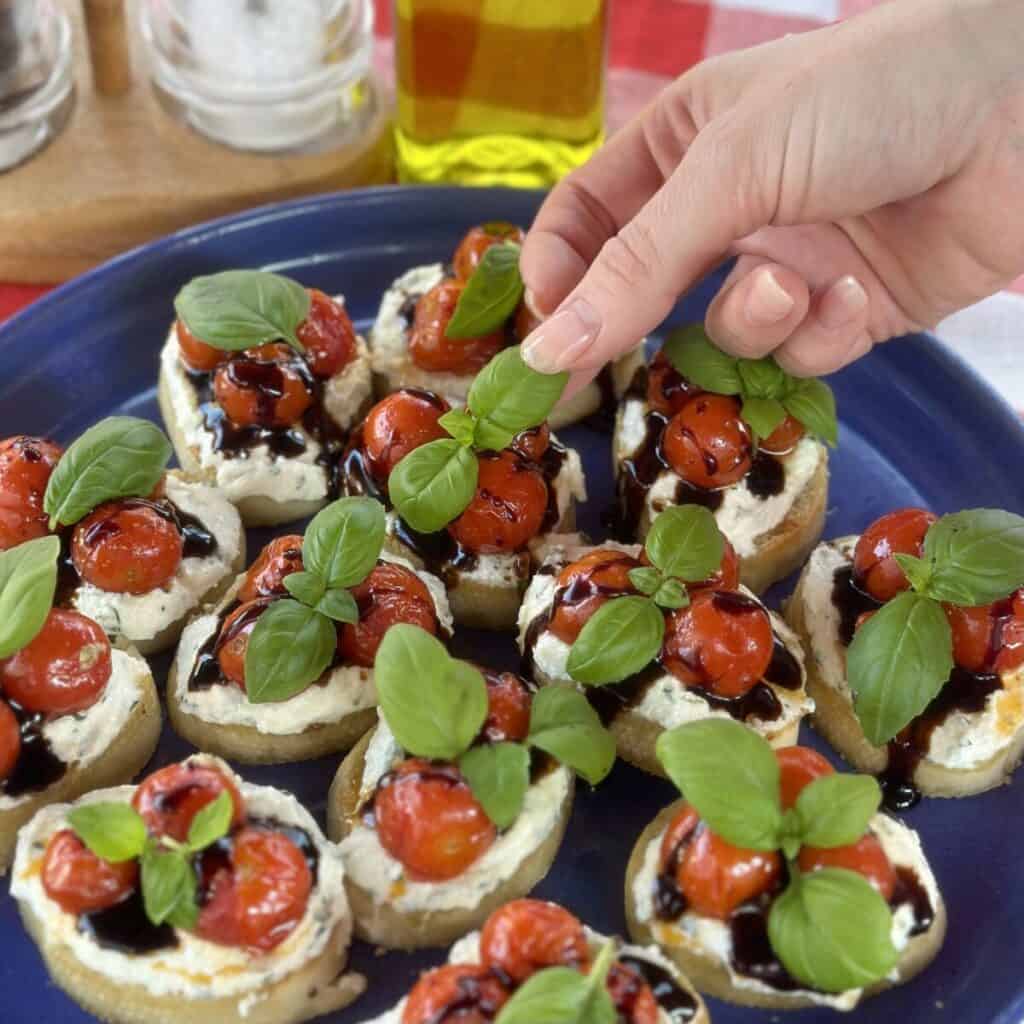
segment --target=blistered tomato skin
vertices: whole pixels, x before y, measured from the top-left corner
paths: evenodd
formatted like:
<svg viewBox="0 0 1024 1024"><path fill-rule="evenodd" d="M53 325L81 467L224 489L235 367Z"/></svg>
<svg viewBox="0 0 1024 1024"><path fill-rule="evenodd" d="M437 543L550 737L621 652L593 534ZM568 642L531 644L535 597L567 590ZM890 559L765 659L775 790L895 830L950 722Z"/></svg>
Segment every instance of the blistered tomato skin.
<svg viewBox="0 0 1024 1024"><path fill-rule="evenodd" d="M500 330L475 338L449 338L445 332L453 316L465 284L454 279L441 282L423 296L417 304L409 342L409 352L414 363L422 369L431 372L448 372L463 375L478 373L505 345L505 333Z"/></svg>
<svg viewBox="0 0 1024 1024"><path fill-rule="evenodd" d="M949 604L943 606L951 629L953 641L953 655L955 664L970 672L981 673L986 669L990 658L993 629L993 620L990 606L964 607Z"/></svg>
<svg viewBox="0 0 1024 1024"><path fill-rule="evenodd" d="M14 713L6 701L0 700L0 782L6 780L11 774L17 764L21 749L21 741L19 723Z"/></svg>
<svg viewBox="0 0 1024 1024"><path fill-rule="evenodd" d="M48 518L43 509L44 496L49 479L62 453L62 449L54 443L42 438L20 435L0 441L0 551L9 549L27 541L45 536L48 532Z"/></svg>
<svg viewBox="0 0 1024 1024"><path fill-rule="evenodd" d="M215 800L224 791L228 792L234 806L233 825L240 825L244 819L244 805L241 795L233 782L219 771L210 766L187 763L170 764L151 774L137 787L131 804L144 820L150 833L155 836L166 836L177 841L186 841L193 818L204 807Z"/></svg>
<svg viewBox="0 0 1024 1024"><path fill-rule="evenodd" d="M1014 671L1024 664L1024 587L1013 594L1009 602L1008 614L1000 627L999 646L995 656L994 667L997 672L1002 673Z"/></svg>
<svg viewBox="0 0 1024 1024"><path fill-rule="evenodd" d="M550 430L546 422L539 426L522 432L512 439L510 448L525 459L534 462L539 462L549 447L550 439Z"/></svg>
<svg viewBox="0 0 1024 1024"><path fill-rule="evenodd" d="M367 415L362 428L363 445L372 473L379 483L385 484L394 468L409 452L427 443L449 436L437 421L451 409L447 401L433 393L414 389L403 389L395 392L376 404Z"/></svg>
<svg viewBox="0 0 1024 1024"><path fill-rule="evenodd" d="M305 356L314 374L321 378L330 378L341 372L356 357L357 347L354 327L343 305L318 289L309 289L311 304L310 311L306 318L299 326L296 333L305 350Z"/></svg>
<svg viewBox="0 0 1024 1024"><path fill-rule="evenodd" d="M540 532L546 514L548 501L548 485L542 474L512 451L485 453L479 457L479 475L476 493L467 508L448 528L451 535L464 549L476 553L501 553L521 550Z"/></svg>
<svg viewBox="0 0 1024 1024"><path fill-rule="evenodd" d="M112 670L111 646L101 627L92 620L72 610L52 609L39 633L27 646L0 662L0 691L27 711L56 715L62 715L85 710L99 700L110 678Z"/></svg>
<svg viewBox="0 0 1024 1024"><path fill-rule="evenodd" d="M673 416L681 411L690 399L701 394L701 390L686 379L674 368L664 353L659 351L648 366L647 387L647 400L650 407L654 410L668 416Z"/></svg>
<svg viewBox="0 0 1024 1024"><path fill-rule="evenodd" d="M188 368L199 373L206 373L212 371L229 357L229 352L207 344L194 335L181 319L176 319L175 324L175 331L181 358Z"/></svg>
<svg viewBox="0 0 1024 1024"><path fill-rule="evenodd" d="M589 964L590 952L582 924L573 914L555 904L533 899L519 899L507 904L490 915L481 933L480 956L483 964L497 969L518 985L524 982L539 970L555 966L583 969Z"/></svg>
<svg viewBox="0 0 1024 1024"><path fill-rule="evenodd" d="M453 268L458 279L467 282L479 265L488 249L497 243L510 242L522 245L525 237L523 230L517 226L507 222L492 222L487 224L474 226L464 236L456 250L453 259Z"/></svg>
<svg viewBox="0 0 1024 1024"><path fill-rule="evenodd" d="M861 535L854 550L854 578L858 586L877 600L884 603L909 588L909 582L893 555L900 553L921 557L924 539L928 529L937 517L924 509L908 508L888 513L874 522Z"/></svg>
<svg viewBox="0 0 1024 1024"><path fill-rule="evenodd" d="M245 680L245 660L249 639L259 617L273 599L267 598L258 598L238 606L227 618L221 628L216 647L216 652L219 665L224 677L236 685L244 691L246 687Z"/></svg>
<svg viewBox="0 0 1024 1024"><path fill-rule="evenodd" d="M551 632L566 644L573 644L586 623L607 601L621 594L635 592L628 573L641 565L635 557L613 548L599 548L564 568L558 576L556 593L561 593L561 598L557 602L548 627Z"/></svg>
<svg viewBox="0 0 1024 1024"><path fill-rule="evenodd" d="M248 350L217 368L214 374L214 393L217 403L231 422L240 427L287 428L298 422L313 403L314 397L308 381L296 364L293 350L283 343L273 343Z"/></svg>
<svg viewBox="0 0 1024 1024"><path fill-rule="evenodd" d="M761 605L739 593L730 591L704 591L696 594L689 606L673 612L667 622L661 659L668 671L685 684L705 687L720 698L735 698L743 696L763 677L771 661L774 643L770 618Z"/></svg>
<svg viewBox="0 0 1024 1024"><path fill-rule="evenodd" d="M659 854L659 873L671 872L674 876L680 863L686 846L693 838L701 819L696 811L688 805L684 805L671 821L663 836Z"/></svg>
<svg viewBox="0 0 1024 1024"><path fill-rule="evenodd" d="M54 834L49 841L43 859L41 879L44 890L65 912L76 915L105 909L120 902L132 893L138 882L138 862L134 860L117 863L108 862L94 855L71 830L63 830Z"/></svg>
<svg viewBox="0 0 1024 1024"><path fill-rule="evenodd" d="M453 964L436 968L422 975L408 996L401 1018L401 1024L492 1024L501 1008L509 998L509 993L496 975L485 965Z"/></svg>
<svg viewBox="0 0 1024 1024"><path fill-rule="evenodd" d="M342 625L339 631L338 649L346 663L371 668L384 635L391 626L402 623L418 626L431 634L437 634L438 624L435 607L427 586L414 572L402 566L381 561L365 580L351 591L359 609L359 623Z"/></svg>
<svg viewBox="0 0 1024 1024"><path fill-rule="evenodd" d="M773 455L783 455L792 451L805 434L805 429L802 423L793 416L787 415L781 424L768 437L761 439L758 446L760 450Z"/></svg>
<svg viewBox="0 0 1024 1024"><path fill-rule="evenodd" d="M248 570L241 589L238 594L238 600L244 603L263 597L283 595L287 593L284 583L285 577L294 573L303 571L302 550L303 537L297 534L278 537L265 546L256 560Z"/></svg>
<svg viewBox="0 0 1024 1024"><path fill-rule="evenodd" d="M630 966L615 962L610 968L606 981L606 985L615 1007L623 1024L658 1024L660 1017L660 1009L652 989L638 972Z"/></svg>
<svg viewBox="0 0 1024 1024"><path fill-rule="evenodd" d="M106 502L77 524L73 532L71 554L75 568L83 580L105 591L139 595L163 587L173 579L182 561L185 542L175 523L148 504L131 500Z"/></svg>
<svg viewBox="0 0 1024 1024"><path fill-rule="evenodd" d="M405 761L378 786L374 806L377 831L382 846L403 865L410 878L421 881L444 881L457 877L483 855L497 837L496 829L455 767L413 758Z"/></svg>
<svg viewBox="0 0 1024 1024"><path fill-rule="evenodd" d="M853 844L834 848L815 848L806 846L802 848L798 857L798 864L801 871L808 872L829 867L847 869L861 874L877 889L887 902L892 898L896 882L895 872L879 840L869 833Z"/></svg>
<svg viewBox="0 0 1024 1024"><path fill-rule="evenodd" d="M752 447L749 429L740 417L740 403L734 398L711 394L701 394L688 400L666 425L662 439L662 452L674 471L694 486L706 489L718 489L736 483L746 475L752 465Z"/></svg>
<svg viewBox="0 0 1024 1024"><path fill-rule="evenodd" d="M780 770L780 793L783 810L791 808L795 803L801 791L814 780L834 773L834 769L828 760L811 748L799 746L793 746L775 750Z"/></svg>
<svg viewBox="0 0 1024 1024"><path fill-rule="evenodd" d="M488 693L489 710L481 734L488 743L524 741L529 732L532 697L531 691L523 679L511 672L498 673L484 672Z"/></svg>

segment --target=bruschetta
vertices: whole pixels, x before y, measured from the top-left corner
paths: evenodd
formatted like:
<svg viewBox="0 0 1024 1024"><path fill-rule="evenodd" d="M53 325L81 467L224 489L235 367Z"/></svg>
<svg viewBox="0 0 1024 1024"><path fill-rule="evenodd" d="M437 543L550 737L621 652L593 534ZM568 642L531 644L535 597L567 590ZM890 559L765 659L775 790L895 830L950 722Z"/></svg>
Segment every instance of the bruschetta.
<svg viewBox="0 0 1024 1024"><path fill-rule="evenodd" d="M316 289L305 289L290 279L260 271L231 271L191 281L176 298L177 315L161 353L158 395L161 412L182 468L191 476L217 486L238 508L246 525L276 525L312 515L335 495L333 467L351 426L363 416L373 396L369 355L364 339L355 332L341 296L333 298Z"/></svg>

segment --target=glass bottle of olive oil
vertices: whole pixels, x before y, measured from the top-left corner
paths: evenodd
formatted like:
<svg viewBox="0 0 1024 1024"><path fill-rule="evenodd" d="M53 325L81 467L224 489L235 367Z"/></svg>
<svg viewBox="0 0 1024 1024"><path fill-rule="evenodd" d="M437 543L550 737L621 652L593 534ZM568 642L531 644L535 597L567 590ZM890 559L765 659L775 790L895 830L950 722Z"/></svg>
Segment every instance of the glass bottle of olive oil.
<svg viewBox="0 0 1024 1024"><path fill-rule="evenodd" d="M586 160L603 141L605 44L608 0L395 0L395 32L398 96L396 143L399 177L402 182L436 182L523 187L546 187Z"/></svg>

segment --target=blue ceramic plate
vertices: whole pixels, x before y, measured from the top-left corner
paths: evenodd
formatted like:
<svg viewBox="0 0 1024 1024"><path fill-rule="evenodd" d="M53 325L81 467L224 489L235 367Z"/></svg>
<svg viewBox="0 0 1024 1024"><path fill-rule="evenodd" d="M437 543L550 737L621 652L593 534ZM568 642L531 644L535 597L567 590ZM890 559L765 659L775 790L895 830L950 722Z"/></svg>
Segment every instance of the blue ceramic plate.
<svg viewBox="0 0 1024 1024"><path fill-rule="evenodd" d="M540 198L536 194L490 191L384 189L304 201L257 211L187 231L128 254L57 290L0 329L0 437L18 433L48 434L65 443L102 416L127 412L159 419L155 398L158 353L172 313L172 297L189 278L228 267L269 266L330 292L344 292L355 319L365 330L388 283L409 266L445 258L469 224L500 218L529 224ZM926 505L939 512L990 504L1024 513L1024 432L1015 415L968 369L930 339L919 335L884 347L834 378L842 425L841 442L832 462L831 502L825 536L857 532L880 513L905 504ZM1024 1008L1020 955L1024 946L1024 887L1020 883L1024 780L969 801L926 800L906 817L919 830L949 906L949 935L940 956L921 978L865 1003L848 1019L883 1024L951 1020L961 1024L1021 1024ZM611 933L624 931L622 883L629 850L640 831L674 795L669 785L621 765L596 793L581 788L560 857L537 894L564 903L594 927ZM0 899L0 1021L78 1024L90 1018L52 985L6 891ZM352 960L369 978L368 994L330 1024L354 1024L385 1010L407 991L422 968L442 962L442 953L379 956L357 943ZM584 455L591 498L582 515L583 528L600 538L602 510L611 498L607 436L579 426L563 434ZM246 777L292 790L321 818L337 758L295 766L242 770ZM456 638L459 652L511 668L517 661L512 638L465 632ZM770 1014L709 1001L715 1024L765 1021ZM710 279L683 302L674 319L700 319L717 283ZM154 765L180 758L191 749L167 729ZM805 1024L836 1018L825 1010L800 1013ZM249 538L252 553L268 538L264 530ZM823 746L805 727L803 741ZM155 665L161 680L167 659Z"/></svg>

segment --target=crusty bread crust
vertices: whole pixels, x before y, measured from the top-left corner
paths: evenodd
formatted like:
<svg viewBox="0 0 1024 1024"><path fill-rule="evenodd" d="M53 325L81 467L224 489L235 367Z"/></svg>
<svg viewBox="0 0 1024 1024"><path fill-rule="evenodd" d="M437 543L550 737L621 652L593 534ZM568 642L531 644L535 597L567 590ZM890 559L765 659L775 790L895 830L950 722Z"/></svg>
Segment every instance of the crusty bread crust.
<svg viewBox="0 0 1024 1024"><path fill-rule="evenodd" d="M807 653L807 689L817 705L810 719L814 727L846 760L860 771L875 774L883 773L888 763L887 748L873 745L866 738L851 702L825 680L811 643L807 620L814 613L806 596L805 575L801 576L796 589L784 608L784 617L801 639ZM1009 745L978 766L970 769L955 769L938 764L927 757L923 757L913 772L912 781L923 795L941 797L961 797L977 794L1009 782L1013 772L1024 757L1024 726Z"/></svg>
<svg viewBox="0 0 1024 1024"><path fill-rule="evenodd" d="M701 992L736 1004L771 1009L794 1009L811 1007L816 1005L808 995L797 992L781 992L765 993L738 987L731 980L727 965L716 956L693 942L687 945L668 945L661 943L650 924L639 921L633 891L633 883L642 866L647 847L668 825L685 801L679 800L662 811L645 829L634 847L627 868L625 887L626 916L629 934L635 942L642 944L655 943L691 980ZM882 980L866 990L865 997L910 980L932 962L942 944L945 935L947 920L944 902L940 898L931 927L923 934L911 937L897 964L900 977L898 981Z"/></svg>
<svg viewBox="0 0 1024 1024"><path fill-rule="evenodd" d="M393 906L376 902L371 894L359 886L346 874L346 890L355 922L355 934L361 939L387 948L410 949L448 945L472 930L480 927L491 913L506 902L525 896L546 876L558 852L572 808L574 785L570 784L558 821L542 844L522 862L513 876L486 896L474 907L438 911L401 911ZM327 834L334 841L341 841L350 831L357 812L366 751L373 734L371 730L350 752L342 762L330 788L327 811Z"/></svg>
<svg viewBox="0 0 1024 1024"><path fill-rule="evenodd" d="M19 829L33 817L38 810L51 804L72 801L90 791L128 783L143 770L155 750L161 732L161 715L155 685L151 675L147 674L141 681L138 702L112 744L95 760L84 766L70 765L64 776L51 786L11 808L0 810L0 870L6 870L13 859Z"/></svg>

